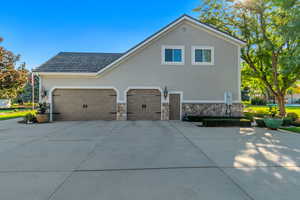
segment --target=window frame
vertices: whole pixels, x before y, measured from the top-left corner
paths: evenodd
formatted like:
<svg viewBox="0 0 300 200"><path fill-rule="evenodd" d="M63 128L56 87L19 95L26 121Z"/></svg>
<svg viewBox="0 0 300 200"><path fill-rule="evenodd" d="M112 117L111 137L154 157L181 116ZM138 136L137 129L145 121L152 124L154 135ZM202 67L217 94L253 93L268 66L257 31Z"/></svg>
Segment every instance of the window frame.
<svg viewBox="0 0 300 200"><path fill-rule="evenodd" d="M162 45L161 54L161 64L164 65L184 65L185 63L185 46L183 45ZM182 57L181 62L166 62L165 59L165 49L180 49L182 53Z"/></svg>
<svg viewBox="0 0 300 200"><path fill-rule="evenodd" d="M192 59L191 63L193 64L191 65L199 65L204 66L202 65L207 65L211 66L214 65L214 47L212 46L192 46L191 51L192 58L190 59ZM196 50L200 50L198 49L203 50L211 50L211 62L196 62L195 60L196 54Z"/></svg>

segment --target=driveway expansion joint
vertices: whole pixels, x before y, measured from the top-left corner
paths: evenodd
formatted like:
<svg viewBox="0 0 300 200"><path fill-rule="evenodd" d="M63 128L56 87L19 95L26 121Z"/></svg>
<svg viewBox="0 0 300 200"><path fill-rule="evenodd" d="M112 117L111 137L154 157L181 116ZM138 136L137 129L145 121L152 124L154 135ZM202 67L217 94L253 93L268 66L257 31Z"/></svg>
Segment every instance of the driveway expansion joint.
<svg viewBox="0 0 300 200"><path fill-rule="evenodd" d="M201 148L192 141L179 129L175 126L169 122L170 126L172 127L181 135L194 147L200 151L208 160L215 164L216 168L217 169L235 185L244 195L251 200L255 200L239 183L232 178L224 171L222 167L218 166Z"/></svg>
<svg viewBox="0 0 300 200"><path fill-rule="evenodd" d="M87 154L86 158L81 161L75 168L75 170L70 171L70 174L59 184L49 196L48 200L52 199L57 191L67 182L76 171L76 169L79 169L82 164L88 160L93 153L94 153L97 146L98 145L94 145L94 146L91 151ZM109 132L110 133L112 133L115 127L113 125Z"/></svg>

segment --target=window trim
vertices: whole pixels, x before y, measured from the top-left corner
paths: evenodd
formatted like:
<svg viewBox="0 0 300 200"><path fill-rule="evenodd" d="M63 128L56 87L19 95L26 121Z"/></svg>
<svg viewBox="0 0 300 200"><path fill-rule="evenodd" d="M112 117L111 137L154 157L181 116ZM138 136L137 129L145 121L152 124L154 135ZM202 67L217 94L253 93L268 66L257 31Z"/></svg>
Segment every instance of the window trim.
<svg viewBox="0 0 300 200"><path fill-rule="evenodd" d="M161 64L164 65L184 65L185 63L185 46L183 45L162 45L161 52ZM182 53L182 61L180 62L166 62L165 59L165 49L181 49Z"/></svg>
<svg viewBox="0 0 300 200"><path fill-rule="evenodd" d="M190 59L192 59L191 63L193 64L191 65L202 65L200 66L205 65L214 65L214 47L210 46L192 46L191 50L192 52L191 51L192 58ZM195 50L198 50L196 49L200 49L204 50L202 49L206 50L204 49L208 50L207 49L211 50L211 62L196 62L195 59Z"/></svg>

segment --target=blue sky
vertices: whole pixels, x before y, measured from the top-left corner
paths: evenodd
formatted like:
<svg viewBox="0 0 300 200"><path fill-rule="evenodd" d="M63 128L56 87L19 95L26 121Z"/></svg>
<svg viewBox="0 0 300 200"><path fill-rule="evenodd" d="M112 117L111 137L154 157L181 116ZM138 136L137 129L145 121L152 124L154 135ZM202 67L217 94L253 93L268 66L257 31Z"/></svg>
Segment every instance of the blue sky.
<svg viewBox="0 0 300 200"><path fill-rule="evenodd" d="M5 1L1 2L0 17L0 36L4 38L4 42L0 44L9 50L21 55L21 61L25 61L29 69L34 68L46 61L51 57L61 51L88 52L123 52L185 13L190 15L196 17L197 13L192 12L193 8L200 4L200 0L153 0L149 1L141 0L110 0L105 1L101 0L39 0L17 0L13 1Z"/></svg>

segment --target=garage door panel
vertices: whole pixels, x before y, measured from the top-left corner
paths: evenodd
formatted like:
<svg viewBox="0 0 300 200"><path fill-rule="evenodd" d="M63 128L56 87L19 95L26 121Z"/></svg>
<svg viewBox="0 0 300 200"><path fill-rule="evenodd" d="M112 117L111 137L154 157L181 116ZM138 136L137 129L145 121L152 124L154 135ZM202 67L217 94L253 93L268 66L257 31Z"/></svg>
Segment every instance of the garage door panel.
<svg viewBox="0 0 300 200"><path fill-rule="evenodd" d="M111 89L58 89L54 91L53 100L53 104L54 120L116 120L116 92ZM86 106L82 105L88 105Z"/></svg>
<svg viewBox="0 0 300 200"><path fill-rule="evenodd" d="M127 96L127 119L130 120L160 120L161 118L161 95L159 90L153 89L136 89L128 91Z"/></svg>

